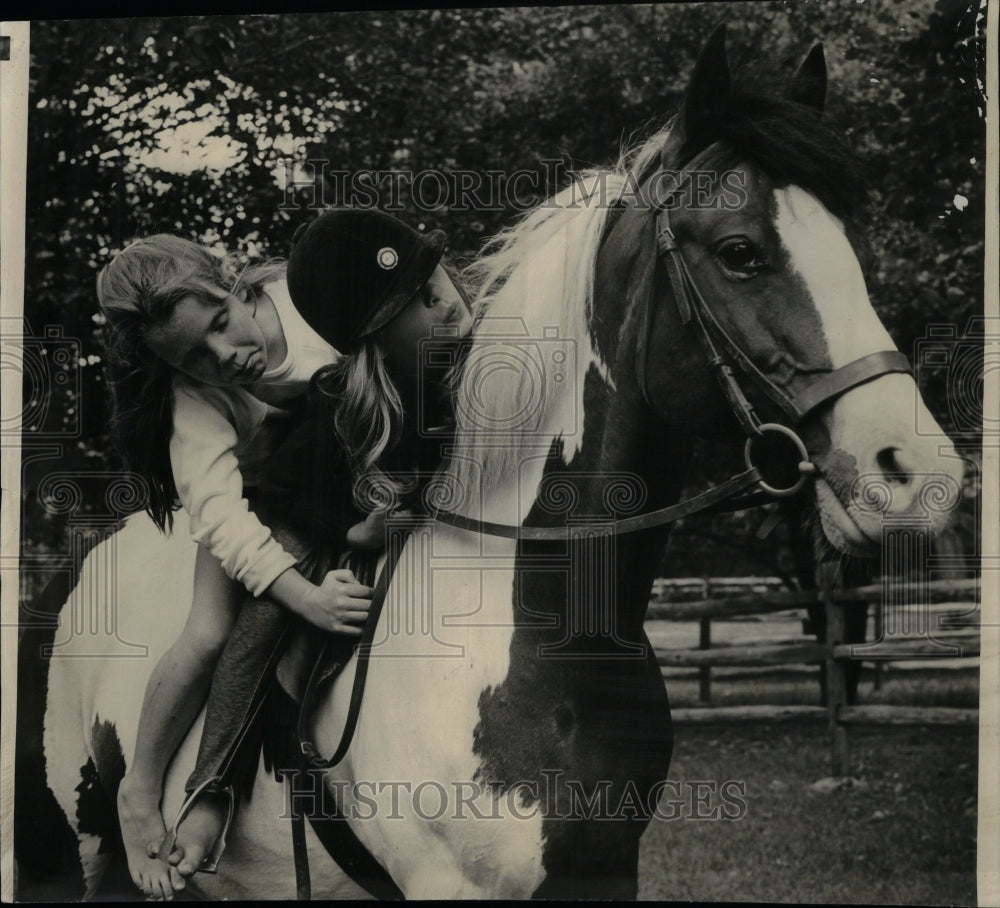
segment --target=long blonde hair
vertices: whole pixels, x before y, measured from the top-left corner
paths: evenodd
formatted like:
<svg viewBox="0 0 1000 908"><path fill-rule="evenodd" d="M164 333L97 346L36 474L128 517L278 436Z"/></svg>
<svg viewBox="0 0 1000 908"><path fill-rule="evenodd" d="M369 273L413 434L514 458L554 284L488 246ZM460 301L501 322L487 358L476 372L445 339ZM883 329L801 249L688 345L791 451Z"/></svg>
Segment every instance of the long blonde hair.
<svg viewBox="0 0 1000 908"><path fill-rule="evenodd" d="M407 473L387 472L382 459L400 443L407 416L401 395L386 364L385 354L375 334L361 340L357 347L317 373L313 381L313 392L322 395L325 418L347 459L353 478L353 500L362 511L390 510L398 504L401 497L416 488L416 478ZM442 263L459 293L476 318L476 305L470 298L458 273L449 265ZM460 365L456 367L442 379L441 391L451 395Z"/></svg>
<svg viewBox="0 0 1000 908"><path fill-rule="evenodd" d="M353 477L354 501L363 511L384 510L392 507L411 484L386 473L378 461L400 440L405 414L400 394L387 369L383 350L372 336L362 341L357 349L319 372L313 380L314 390L335 404L324 411L332 414L332 429L346 457Z"/></svg>
<svg viewBox="0 0 1000 908"><path fill-rule="evenodd" d="M179 301L190 293L211 301L223 298L230 293L246 292L250 299L257 299L265 285L284 276L285 263L274 259L238 271L233 256L220 257L190 240L170 234L160 234L134 240L108 263L97 276L97 296L105 322L103 339L108 384L111 394L111 427L125 466L146 478L151 493L145 509L163 532L172 527L172 511L179 505L169 457L169 442L173 427L173 370L151 352L144 340L148 329L169 319Z"/></svg>

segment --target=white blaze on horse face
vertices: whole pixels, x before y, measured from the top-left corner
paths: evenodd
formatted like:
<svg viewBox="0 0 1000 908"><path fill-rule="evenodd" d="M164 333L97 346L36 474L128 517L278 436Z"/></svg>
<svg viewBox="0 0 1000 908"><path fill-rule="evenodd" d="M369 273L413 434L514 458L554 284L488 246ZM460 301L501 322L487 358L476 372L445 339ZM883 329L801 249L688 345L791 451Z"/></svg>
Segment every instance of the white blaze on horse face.
<svg viewBox="0 0 1000 908"><path fill-rule="evenodd" d="M895 349L895 345L871 306L859 263L839 221L816 198L799 187L791 186L775 191L776 212L775 225L793 269L806 284L822 325L832 366L836 369L869 353Z"/></svg>
<svg viewBox="0 0 1000 908"><path fill-rule="evenodd" d="M824 530L832 543L844 550L867 548L880 542L883 516L929 517L931 530L941 529L960 492L962 467L943 431L936 437L916 434L916 424L936 425L924 406L912 377L900 373L884 375L839 397L824 417L839 470L817 480L817 496ZM871 306L859 263L839 221L814 196L795 186L775 190L775 225L793 270L803 281L820 320L833 370L866 355L897 348ZM925 498L935 498L936 505L928 508Z"/></svg>

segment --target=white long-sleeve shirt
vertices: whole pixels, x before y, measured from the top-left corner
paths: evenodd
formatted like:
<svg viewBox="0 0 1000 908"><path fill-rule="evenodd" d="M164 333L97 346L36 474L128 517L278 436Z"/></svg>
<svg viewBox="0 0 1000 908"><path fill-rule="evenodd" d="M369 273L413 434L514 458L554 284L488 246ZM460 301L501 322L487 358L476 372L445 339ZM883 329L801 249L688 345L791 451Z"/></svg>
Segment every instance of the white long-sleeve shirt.
<svg viewBox="0 0 1000 908"><path fill-rule="evenodd" d="M174 380L173 432L170 443L171 465L180 501L190 516L191 536L217 557L228 576L242 583L253 595L260 595L282 572L296 563L249 509L243 486L257 484L260 464L273 451L275 427L290 416L280 405L306 392L310 378L318 368L334 362L339 354L306 324L292 304L284 279L264 288L277 310L288 351L284 363L265 372L253 386L211 387L179 375Z"/></svg>

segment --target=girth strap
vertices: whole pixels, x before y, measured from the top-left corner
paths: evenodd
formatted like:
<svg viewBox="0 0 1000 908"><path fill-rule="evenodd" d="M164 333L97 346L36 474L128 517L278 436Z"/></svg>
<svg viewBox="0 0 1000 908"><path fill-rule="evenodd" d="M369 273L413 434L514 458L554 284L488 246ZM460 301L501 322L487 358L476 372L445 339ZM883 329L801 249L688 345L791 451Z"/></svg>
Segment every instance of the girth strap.
<svg viewBox="0 0 1000 908"><path fill-rule="evenodd" d="M354 832L339 805L335 805L334 810L324 816L316 817L309 815L310 825L326 851L355 883L380 900L404 900L404 895L385 868L375 859Z"/></svg>
<svg viewBox="0 0 1000 908"><path fill-rule="evenodd" d="M306 733L306 723L321 684L333 676L321 672L327 652L334 640L328 634L308 681L299 708L297 735L302 760L307 772L332 768L342 761L353 739L362 704L372 643L391 578L408 533L394 539L397 544L390 546L384 566L376 584L368 616L357 650L358 661L345 726L335 753L328 760L320 757L315 744ZM387 872L358 839L340 808L337 804L334 814L321 817L308 816L314 831L329 854L354 881L380 899L402 899L403 895ZM303 824L293 805L293 847L298 899L307 901L312 895Z"/></svg>
<svg viewBox="0 0 1000 908"><path fill-rule="evenodd" d="M303 813L296 808L293 795L293 786L291 778L286 774L285 779L285 786L291 813L291 826L293 853L293 859L296 881L296 900L311 901L311 878L305 832Z"/></svg>
<svg viewBox="0 0 1000 908"><path fill-rule="evenodd" d="M318 799L314 789L306 790L308 810L296 797L294 780L300 772L310 776L311 785L324 783L311 775L311 771L299 755L297 769L284 771L287 801L291 813L293 854L296 880L296 899L311 901L311 879L304 822L307 817L317 838L330 856L351 880L378 899L404 899L403 894L387 871L374 857L355 834L333 792L321 792ZM286 714L296 708L296 702L279 686L271 694L278 699L274 707ZM329 801L323 797L324 793L331 795Z"/></svg>

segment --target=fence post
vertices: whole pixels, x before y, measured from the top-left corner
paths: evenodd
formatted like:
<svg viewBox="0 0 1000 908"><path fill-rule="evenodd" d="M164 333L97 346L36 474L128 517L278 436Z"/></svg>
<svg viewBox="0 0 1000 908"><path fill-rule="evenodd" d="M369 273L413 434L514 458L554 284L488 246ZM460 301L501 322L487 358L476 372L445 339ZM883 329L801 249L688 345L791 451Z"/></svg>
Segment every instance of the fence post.
<svg viewBox="0 0 1000 908"><path fill-rule="evenodd" d="M884 639L884 620L883 603L880 601L875 603L874 612L874 638L876 641ZM884 662L883 660L877 660L873 663L874 669L873 686L875 690L880 690L882 686L882 677Z"/></svg>
<svg viewBox="0 0 1000 908"><path fill-rule="evenodd" d="M838 586L839 564L831 560L817 563L815 573L817 589L824 605L827 649L826 664L828 721L832 744L832 775L845 776L849 771L849 754L847 730L839 721L839 710L846 702L846 673L843 663L834 658L834 647L845 642L845 619L843 607L833 601L832 593Z"/></svg>
<svg viewBox="0 0 1000 908"><path fill-rule="evenodd" d="M711 703L711 667L706 665L699 668L699 702ZM706 650L711 648L711 617L702 617L700 622L699 649Z"/></svg>

